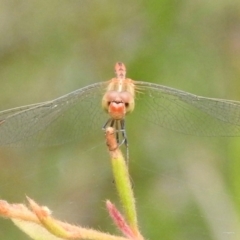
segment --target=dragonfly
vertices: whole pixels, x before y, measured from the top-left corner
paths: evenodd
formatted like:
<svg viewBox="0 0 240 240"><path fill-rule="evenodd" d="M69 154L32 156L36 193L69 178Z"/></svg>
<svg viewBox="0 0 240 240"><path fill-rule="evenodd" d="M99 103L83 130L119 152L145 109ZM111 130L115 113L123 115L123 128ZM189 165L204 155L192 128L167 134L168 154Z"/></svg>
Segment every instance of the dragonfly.
<svg viewBox="0 0 240 240"><path fill-rule="evenodd" d="M115 66L115 77L110 80L89 85L53 100L19 107L6 110L0 112L0 146L18 146L24 145L31 146L45 146L62 144L74 140L85 142L89 135L95 136L101 130L102 125L104 129L108 126L113 126L116 130L119 143L128 145L125 126L125 120L128 114L137 114L137 119L142 120L146 120L145 125L151 122L161 127L186 134L204 136L240 136L240 102L236 101L198 96L184 91L161 85L143 81L137 81L126 77L126 68L123 63L119 62ZM119 138L120 132L122 141L120 142Z"/></svg>

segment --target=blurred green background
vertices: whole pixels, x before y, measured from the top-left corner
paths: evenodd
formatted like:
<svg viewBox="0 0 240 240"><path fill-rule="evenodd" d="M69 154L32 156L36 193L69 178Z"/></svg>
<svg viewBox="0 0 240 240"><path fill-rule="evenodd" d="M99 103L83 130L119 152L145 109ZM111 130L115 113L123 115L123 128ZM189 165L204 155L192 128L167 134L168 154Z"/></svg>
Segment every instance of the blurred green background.
<svg viewBox="0 0 240 240"><path fill-rule="evenodd" d="M113 68L116 61L122 61L126 64L130 78L166 85L203 96L240 100L240 2L232 0L206 1L168 1L164 0L156 1L64 1L60 0L44 1L32 1L0 0L0 110L53 99L62 95L95 82L108 80L114 76ZM181 135L148 123L143 125L133 113L126 122L130 146L130 170L134 185L139 216L140 227L144 236L148 239L180 240L193 239L205 240L240 239L240 138L205 138ZM104 200L108 198L118 204L107 152L103 140L99 144L87 142L71 144L43 150L0 150L0 198L15 203L26 202L25 195L50 208L55 216L64 221L105 231L117 233L106 212ZM29 239L21 232L8 220L0 219L0 239Z"/></svg>

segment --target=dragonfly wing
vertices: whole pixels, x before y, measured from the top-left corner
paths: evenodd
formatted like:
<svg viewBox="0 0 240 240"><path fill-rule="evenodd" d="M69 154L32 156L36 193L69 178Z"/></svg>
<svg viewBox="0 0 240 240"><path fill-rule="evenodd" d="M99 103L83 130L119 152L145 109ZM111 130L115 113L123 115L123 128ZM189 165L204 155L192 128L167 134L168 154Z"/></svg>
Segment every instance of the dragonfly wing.
<svg viewBox="0 0 240 240"><path fill-rule="evenodd" d="M106 83L96 83L88 86L51 101L21 107L0 112L0 145L30 145L39 147L44 146L60 144L74 140L82 140L89 135L94 134L94 131L101 131L101 127L107 119L107 117L101 108L101 100Z"/></svg>
<svg viewBox="0 0 240 240"><path fill-rule="evenodd" d="M182 91L164 86L145 82L135 82L140 93L136 96L139 100L139 107L135 106L141 111L141 116L154 123L163 127L191 135L212 136L240 136L240 102L220 99L208 98L195 95ZM148 111L145 115L143 111Z"/></svg>
<svg viewBox="0 0 240 240"><path fill-rule="evenodd" d="M2 122L11 116L19 113L23 111L25 111L35 107L39 106L43 104L45 104L48 102L42 102L44 103L39 103L23 106L10 109L4 110L5 111L0 111L0 122Z"/></svg>

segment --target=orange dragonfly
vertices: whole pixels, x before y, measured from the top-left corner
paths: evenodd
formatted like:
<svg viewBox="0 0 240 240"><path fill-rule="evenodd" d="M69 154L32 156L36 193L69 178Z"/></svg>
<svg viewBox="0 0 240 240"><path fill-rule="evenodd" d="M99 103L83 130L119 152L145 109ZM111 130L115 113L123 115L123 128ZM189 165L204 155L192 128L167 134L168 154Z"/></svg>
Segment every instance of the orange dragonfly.
<svg viewBox="0 0 240 240"><path fill-rule="evenodd" d="M126 70L124 64L119 62L115 66L116 77L109 81L96 83L79 89L68 94L53 100L20 107L14 108L0 112L0 145L25 145L44 146L60 144L74 140L79 140L84 141L91 134L94 136L97 131L101 130L102 123L104 129L108 126L112 126L116 128L118 142L127 144L127 140L125 126L125 118L127 114L134 111L139 112L141 118L158 125L158 126L166 128L186 134L208 136L240 136L240 102L236 101L202 97L176 89L160 85L147 82L133 80L126 77ZM119 137L121 131L122 142L120 142Z"/></svg>

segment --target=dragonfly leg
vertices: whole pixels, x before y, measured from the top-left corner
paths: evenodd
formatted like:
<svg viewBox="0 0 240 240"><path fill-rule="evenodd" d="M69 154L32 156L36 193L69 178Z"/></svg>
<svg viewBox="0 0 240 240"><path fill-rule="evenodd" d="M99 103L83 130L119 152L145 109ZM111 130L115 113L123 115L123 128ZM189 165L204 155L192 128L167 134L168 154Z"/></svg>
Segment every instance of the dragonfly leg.
<svg viewBox="0 0 240 240"><path fill-rule="evenodd" d="M125 119L121 119L120 121L122 134L123 140L121 144L122 144L124 143L126 147L126 152L127 162L128 164L129 156L129 149L128 144L126 131L125 126Z"/></svg>
<svg viewBox="0 0 240 240"><path fill-rule="evenodd" d="M111 120L112 119L108 119L104 125L102 126L102 130L104 130L105 131L107 126Z"/></svg>
<svg viewBox="0 0 240 240"><path fill-rule="evenodd" d="M112 127L114 126L114 124L115 120L111 118L109 118L103 126L102 129L103 130L105 131L108 125Z"/></svg>
<svg viewBox="0 0 240 240"><path fill-rule="evenodd" d="M103 125L102 130L104 130L105 131L108 126L113 127L115 130L115 134L118 146L120 147L123 143L124 144L126 148L126 152L127 162L128 164L129 155L129 151L127 137L125 126L125 119L117 120L111 118L109 119L108 119L106 123ZM122 140L120 143L120 138L119 133L121 132L122 134Z"/></svg>
<svg viewBox="0 0 240 240"><path fill-rule="evenodd" d="M119 121L115 121L115 130L116 138L118 146L120 146L119 141L120 141L119 138Z"/></svg>
<svg viewBox="0 0 240 240"><path fill-rule="evenodd" d="M121 146L122 144L123 143L119 144L120 140L119 139L119 131L122 131L120 130L119 130L119 126L118 122L120 121L111 118L109 119L108 119L106 123L103 125L102 130L104 130L105 131L108 126L109 126L115 129L115 134L118 146Z"/></svg>
<svg viewBox="0 0 240 240"><path fill-rule="evenodd" d="M122 144L124 143L126 147L127 146L128 146L127 136L125 126L125 121L126 120L122 119L120 121L121 128L119 129L121 130L123 139Z"/></svg>

